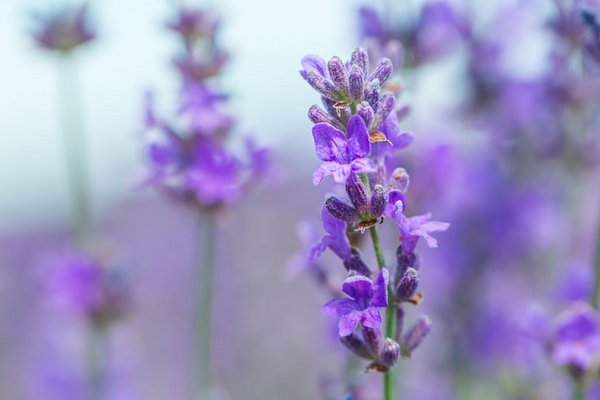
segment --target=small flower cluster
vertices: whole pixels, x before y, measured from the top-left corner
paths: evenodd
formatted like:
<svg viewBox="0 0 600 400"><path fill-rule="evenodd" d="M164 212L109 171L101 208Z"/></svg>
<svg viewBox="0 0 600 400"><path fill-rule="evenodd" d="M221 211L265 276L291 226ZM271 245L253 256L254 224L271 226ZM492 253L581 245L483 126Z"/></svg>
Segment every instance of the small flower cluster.
<svg viewBox="0 0 600 400"><path fill-rule="evenodd" d="M182 44L182 51L173 61L181 83L178 111L174 121L169 121L159 116L155 110L153 96L149 92L146 99L145 128L148 139L147 154L149 173L143 184L155 186L174 197L206 209L211 209L235 203L240 200L245 192L268 173L271 167L270 155L266 149L257 146L249 137L245 143L246 156L242 159L227 149L226 144L234 126L234 117L227 105L227 95L218 89L215 80L221 73L229 57L218 45L217 36L220 24L219 16L211 12L197 9L181 8L175 18L166 26L178 36Z"/></svg>
<svg viewBox="0 0 600 400"><path fill-rule="evenodd" d="M71 8L60 9L55 12L47 14L35 16L39 25L35 28L32 35L37 44L43 48L64 53L68 53L84 44L88 43L94 39L96 34L90 24L88 6L86 2Z"/></svg>
<svg viewBox="0 0 600 400"><path fill-rule="evenodd" d="M314 105L309 109L308 116L314 124L312 131L317 155L322 162L313 175L313 184L318 185L330 174L336 183L344 185L347 200L332 195L327 198L321 210L322 225L327 234L308 247L305 263L308 269L318 269L319 280L331 288L327 272L317 259L329 248L341 261L348 275L341 285L340 297L327 302L323 307L324 315L339 319L339 335L343 344L360 357L371 361L369 369L386 372L396 363L400 355L408 357L430 331L430 322L424 316L402 335L403 303L418 304L423 296L418 292L419 280L419 259L416 253L417 240L422 237L428 246L436 248L437 242L429 233L448 229L449 224L432 221L430 214L407 218L405 193L409 185L409 174L402 168L396 168L388 175L388 161L393 152L408 146L414 137L411 133L401 132L399 122L406 113L407 107L397 107L395 95L382 89L394 70L389 59L383 58L371 69L367 52L357 47L348 63L335 56L328 62L317 56L311 55L303 57L301 75L320 95L324 108ZM400 236L395 267L386 266L376 227L386 218L394 221L399 229ZM375 275L356 246L356 236L368 230L371 234L378 264L378 271ZM383 324L381 308L386 310L387 330L384 336L381 329Z"/></svg>
<svg viewBox="0 0 600 400"><path fill-rule="evenodd" d="M54 257L47 267L49 275L47 282L47 288L51 297L58 306L81 314L93 325L99 327L106 327L123 318L129 310L131 301L131 292L129 282L121 271L109 265L98 257L94 256L87 252L67 250Z"/></svg>

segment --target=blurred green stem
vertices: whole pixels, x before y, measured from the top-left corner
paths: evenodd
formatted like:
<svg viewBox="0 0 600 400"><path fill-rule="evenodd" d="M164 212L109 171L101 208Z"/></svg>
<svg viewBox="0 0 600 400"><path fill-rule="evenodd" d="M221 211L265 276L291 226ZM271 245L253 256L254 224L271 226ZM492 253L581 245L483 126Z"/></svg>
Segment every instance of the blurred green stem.
<svg viewBox="0 0 600 400"><path fill-rule="evenodd" d="M573 389L572 400L585 400L585 386L582 380L576 380L573 385Z"/></svg>
<svg viewBox="0 0 600 400"><path fill-rule="evenodd" d="M212 379L211 374L211 332L214 274L215 232L215 217L214 212L201 212L199 221L200 227L199 248L203 250L199 257L197 304L198 313L196 330L198 343L196 363L197 363L197 378L194 399L197 395L198 400L206 400L210 392Z"/></svg>
<svg viewBox="0 0 600 400"><path fill-rule="evenodd" d="M66 54L60 57L58 66L59 92L60 99L59 104L61 115L64 157L65 161L65 171L68 185L72 228L76 241L81 245L87 239L91 229L90 202L87 183L87 167L86 144L81 111L81 98L75 60L73 55Z"/></svg>

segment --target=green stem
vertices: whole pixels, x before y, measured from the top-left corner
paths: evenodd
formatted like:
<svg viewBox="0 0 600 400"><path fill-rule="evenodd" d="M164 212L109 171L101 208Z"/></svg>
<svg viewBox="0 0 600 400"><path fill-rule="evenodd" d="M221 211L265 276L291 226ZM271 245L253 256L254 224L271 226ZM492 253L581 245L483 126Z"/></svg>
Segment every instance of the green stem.
<svg viewBox="0 0 600 400"><path fill-rule="evenodd" d="M573 387L572 400L585 400L586 395L586 391L584 382L581 380L577 380L576 382L575 380Z"/></svg>
<svg viewBox="0 0 600 400"><path fill-rule="evenodd" d="M90 201L87 184L86 144L81 111L81 97L78 83L77 70L75 60L71 54L66 54L60 57L58 67L59 91L60 100L59 104L61 115L65 169L69 193L72 229L76 240L80 245L84 243L90 233L91 221Z"/></svg>
<svg viewBox="0 0 600 400"><path fill-rule="evenodd" d="M198 314L196 327L198 344L197 352L197 385L194 389L195 393L192 397L201 400L208 399L212 381L211 372L211 333L214 269L215 237L215 217L214 213L209 211L205 213L201 213L200 225L201 231L200 244L199 248L203 250L199 258L198 282L197 305Z"/></svg>
<svg viewBox="0 0 600 400"><path fill-rule="evenodd" d="M386 337L395 338L396 322L396 306L393 300L393 294L390 287L388 287L389 301L388 307L386 309ZM395 400L395 368L390 368L390 370L384 374L384 400ZM385 261L381 247L380 239L375 225L370 228L370 233L377 261L378 266L380 270L386 267Z"/></svg>

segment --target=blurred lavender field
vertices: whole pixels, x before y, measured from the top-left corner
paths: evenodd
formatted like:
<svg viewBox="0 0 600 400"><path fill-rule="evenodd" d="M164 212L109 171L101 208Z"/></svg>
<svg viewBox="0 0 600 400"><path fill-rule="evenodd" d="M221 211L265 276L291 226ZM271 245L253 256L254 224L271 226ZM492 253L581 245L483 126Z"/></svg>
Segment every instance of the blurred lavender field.
<svg viewBox="0 0 600 400"><path fill-rule="evenodd" d="M0 398L9 400L258 399L390 400L395 399L600 399L600 173L600 4L593 0L499 0L478 5L467 0L361 1L139 1L120 2L5 0L0 5L0 89L0 186ZM369 308L400 309L405 319L396 336L385 333L392 357L378 341L376 351L367 354L351 344L323 305L334 297L349 298L338 289L353 279L370 283ZM317 137L338 130L349 143L359 119L377 169L351 164L368 152L333 159ZM381 273L381 256L392 274L384 286L385 305L375 302ZM359 204L347 182L366 186L370 205ZM363 318L350 329L369 346L369 322ZM369 247L367 229L379 229L382 252ZM374 211L378 190L385 194L385 210ZM336 170L318 178L319 159ZM331 238L333 225L344 231L343 243ZM362 311L369 312L360 298L349 295ZM359 94L351 85L361 73ZM395 376L395 390L387 386L390 375ZM332 206L332 194L344 202ZM372 63L359 64L364 53Z"/></svg>

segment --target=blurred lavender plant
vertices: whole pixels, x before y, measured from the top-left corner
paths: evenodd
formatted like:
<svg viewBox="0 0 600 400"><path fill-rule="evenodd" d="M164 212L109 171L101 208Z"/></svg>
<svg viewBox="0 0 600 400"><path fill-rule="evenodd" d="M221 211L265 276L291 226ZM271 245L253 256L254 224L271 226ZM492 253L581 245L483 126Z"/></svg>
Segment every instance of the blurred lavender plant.
<svg viewBox="0 0 600 400"><path fill-rule="evenodd" d="M209 9L181 7L167 24L168 29L175 33L182 45L179 54L172 60L181 86L176 114L168 118L162 118L154 109L154 97L152 93L146 94L144 130L147 138L146 155L148 172L142 186L152 186L172 199L185 205L199 216L198 224L203 231L199 240L202 250L199 255L197 314L197 379L192 379L196 386L192 389L194 397L206 398L212 389L211 368L211 336L213 273L216 220L220 213L244 199L245 194L273 172L271 156L266 148L259 147L251 137L244 140L244 156L239 156L229 149L229 140L234 130L235 117L228 107L228 95L221 90L217 82L230 55L220 47L218 37L221 19L217 13Z"/></svg>
<svg viewBox="0 0 600 400"><path fill-rule="evenodd" d="M552 35L547 67L534 76L516 76L504 67L506 56L517 44L518 24L535 6L531 2L517 1L492 15L492 22L481 26L476 12L465 14L445 3L428 1L419 12L411 13L400 23L388 9L384 16L368 6L359 11L361 36L375 54L401 54L407 66L413 69L438 60L461 44L467 51L465 78L470 88L457 115L467 131L483 132L483 137L471 150L463 144L435 145L429 156L415 159L413 176L419 176L409 198L425 207L439 206L445 217L455 222L450 244L440 258L440 264L448 268L448 279L438 283L447 301L436 305L436 313L443 319L448 331L448 365L442 372L454 375L455 391L462 397L472 395L469 386L482 384L484 365L499 376L504 361L509 360L508 374L518 374L514 368L522 342L518 339L514 308L534 294L530 291L518 292L516 280L539 284L539 277L553 267L559 267L590 252L589 240L596 228L587 220L572 230L564 223L578 217L573 210L588 210L598 196L577 196L597 169L599 150L597 135L593 134L598 128L598 90L597 61L598 25L595 13L597 6L594 1L556 2L549 18L541 7L535 9L537 22ZM499 280L505 280L514 303L498 293L503 285ZM426 40L429 31L444 32L443 39ZM513 32L510 42L497 33L508 28ZM461 196L454 188L466 186L471 188ZM566 237L573 238L573 245L568 245ZM487 284L495 290L481 290ZM575 201L575 196L588 201Z"/></svg>
<svg viewBox="0 0 600 400"><path fill-rule="evenodd" d="M81 96L77 75L75 51L95 39L96 34L89 21L89 9L86 1L77 5L64 7L37 17L38 25L32 35L38 45L58 56L59 91L66 173L72 213L71 222L74 244L73 249L58 255L55 260L44 268L43 281L50 299L54 299L68 311L80 318L87 324L86 367L85 398L93 400L107 398L109 391L107 348L110 329L124 316L129 304L130 289L127 280L116 270L108 270L102 261L92 254L99 241L94 237L92 222L92 210L88 187L86 142L81 113Z"/></svg>
<svg viewBox="0 0 600 400"><path fill-rule="evenodd" d="M314 125L312 130L317 156L322 162L313 175L313 184L318 185L330 174L336 183L343 184L349 201L329 195L321 211L322 223L327 234L309 249L305 263L308 269L316 268L321 282L330 287L326 270L320 267L317 259L328 247L341 260L348 276L341 285L341 293L348 296L333 299L323 306L323 314L339 319L339 336L342 343L357 356L370 361L367 369L384 373L384 399L395 399L395 365L400 355L409 357L430 330L429 319L423 318L403 335L404 303L418 304L423 296L417 292L419 281L419 266L416 246L419 238L423 238L429 247L436 247L437 243L429 233L448 229L448 224L432 221L430 214L412 217L405 216L406 203L404 194L408 186L408 174L401 167L389 174L385 160L397 150L407 147L412 140L412 134L401 132L398 123L398 113L405 113L403 108L397 108L394 94L381 90L393 71L392 60L383 57L372 69L366 50L357 47L348 63L335 56L328 63L317 55L304 56L300 74L320 95L325 110L314 104L309 110L308 115ZM395 263L391 265L386 263L377 228L387 217L396 223L401 234ZM369 230L378 269L375 277L358 249L351 246L356 237ZM383 320L381 309L385 309L385 326Z"/></svg>

